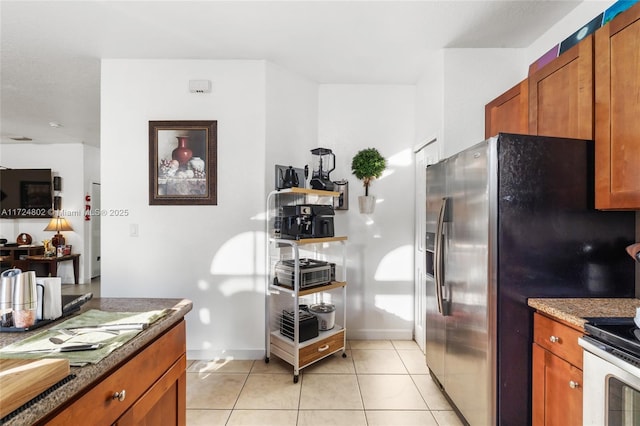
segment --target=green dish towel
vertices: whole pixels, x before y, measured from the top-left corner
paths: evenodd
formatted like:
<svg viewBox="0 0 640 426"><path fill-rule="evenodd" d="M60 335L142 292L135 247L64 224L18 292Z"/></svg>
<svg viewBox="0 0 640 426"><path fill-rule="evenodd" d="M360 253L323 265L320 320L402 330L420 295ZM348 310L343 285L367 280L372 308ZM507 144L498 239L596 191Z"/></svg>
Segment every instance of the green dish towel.
<svg viewBox="0 0 640 426"><path fill-rule="evenodd" d="M145 312L109 312L97 310L91 310L63 322L47 330L38 333L30 337L0 349L0 358L26 359L57 358L69 359L71 366L80 366L97 363L103 359L110 353L130 340L143 330L122 330L115 334L107 332L85 330L76 335L71 336L60 331L62 329L120 324L145 324L149 325L166 315L170 311L165 309ZM95 350L71 352L28 352L36 350L50 350L84 343L101 343L101 347ZM50 341L51 336L66 340L61 344L56 344Z"/></svg>

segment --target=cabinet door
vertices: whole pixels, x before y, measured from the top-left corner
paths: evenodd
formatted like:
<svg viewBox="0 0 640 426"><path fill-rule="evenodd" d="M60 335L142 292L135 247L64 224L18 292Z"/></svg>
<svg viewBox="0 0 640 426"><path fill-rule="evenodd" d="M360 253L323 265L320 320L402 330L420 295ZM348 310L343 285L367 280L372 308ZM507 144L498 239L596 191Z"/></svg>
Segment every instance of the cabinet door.
<svg viewBox="0 0 640 426"><path fill-rule="evenodd" d="M133 404L114 425L121 426L136 425L141 426L169 425L186 426L186 356L183 355L146 393Z"/></svg>
<svg viewBox="0 0 640 426"><path fill-rule="evenodd" d="M520 83L510 89L489 103L485 107L485 139L496 135L500 132L526 134L528 133L528 96L529 84L527 78Z"/></svg>
<svg viewBox="0 0 640 426"><path fill-rule="evenodd" d="M544 425L549 426L582 426L582 371L576 367L547 351L534 343L533 348L533 399L532 422L534 426Z"/></svg>
<svg viewBox="0 0 640 426"><path fill-rule="evenodd" d="M595 37L596 64L595 68L596 84L596 133L595 137L596 151L596 209L640 209L640 39L640 4L637 4L597 31Z"/></svg>
<svg viewBox="0 0 640 426"><path fill-rule="evenodd" d="M544 425L545 405L545 377L544 373L545 367L545 350L535 343L532 346L532 426L540 426Z"/></svg>
<svg viewBox="0 0 640 426"><path fill-rule="evenodd" d="M184 319L147 346L143 350L102 379L72 402L46 424L50 426L58 425L63 426L81 424L83 419L91 419L91 424L98 424L103 425L112 424L125 414L136 403L143 401L133 413L138 419L145 416L139 416L141 408L145 410L145 404L154 400L148 396L170 393L161 391L171 388L176 380L167 375L169 371L174 375L186 370L186 333ZM178 392L176 397L180 397L180 403L184 408L186 401L186 392ZM122 393L122 399L115 398L115 392ZM175 424L166 422L161 424Z"/></svg>
<svg viewBox="0 0 640 426"><path fill-rule="evenodd" d="M589 36L529 77L529 134L584 139L593 139L593 101L594 97L593 76L593 34Z"/></svg>

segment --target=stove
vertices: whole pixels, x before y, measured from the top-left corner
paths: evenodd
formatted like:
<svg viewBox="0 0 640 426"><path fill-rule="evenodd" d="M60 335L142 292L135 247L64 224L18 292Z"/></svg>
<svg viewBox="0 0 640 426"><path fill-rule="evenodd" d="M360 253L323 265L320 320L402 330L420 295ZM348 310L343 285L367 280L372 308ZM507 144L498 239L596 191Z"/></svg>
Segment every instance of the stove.
<svg viewBox="0 0 640 426"><path fill-rule="evenodd" d="M640 365L640 330L635 324L633 318L625 317L619 317L617 318L586 318L588 322L584 326L585 329L593 339L601 343L605 344L609 352L613 352L617 350L621 350L638 359L638 365Z"/></svg>
<svg viewBox="0 0 640 426"><path fill-rule="evenodd" d="M584 327L588 335L579 338L578 342L583 348L583 420L589 420L589 424L619 426L640 425L640 330L635 324L633 318L588 318Z"/></svg>

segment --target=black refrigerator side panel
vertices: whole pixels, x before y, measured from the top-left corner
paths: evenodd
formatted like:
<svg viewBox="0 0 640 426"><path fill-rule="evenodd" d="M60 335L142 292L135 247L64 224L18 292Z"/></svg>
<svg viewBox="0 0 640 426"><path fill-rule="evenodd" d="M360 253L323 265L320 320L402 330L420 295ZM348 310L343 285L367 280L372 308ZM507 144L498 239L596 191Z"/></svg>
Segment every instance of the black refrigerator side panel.
<svg viewBox="0 0 640 426"><path fill-rule="evenodd" d="M529 297L634 297L634 264L625 254L625 247L633 241L635 225L634 212L605 212L593 210L594 183L593 141L502 134L498 141L498 292L498 408L500 425L522 425L531 423L531 345L533 341L533 314L526 304Z"/></svg>

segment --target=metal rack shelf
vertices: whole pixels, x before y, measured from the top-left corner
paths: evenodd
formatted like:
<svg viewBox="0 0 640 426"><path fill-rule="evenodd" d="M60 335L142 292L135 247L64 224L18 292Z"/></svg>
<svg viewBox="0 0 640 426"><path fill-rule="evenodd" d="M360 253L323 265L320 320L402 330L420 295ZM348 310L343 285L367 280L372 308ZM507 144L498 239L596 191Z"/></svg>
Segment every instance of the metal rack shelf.
<svg viewBox="0 0 640 426"><path fill-rule="evenodd" d="M346 358L346 291L347 287L346 272L346 236L324 238L286 239L274 237L269 238L267 243L266 258L267 272L265 312L266 334L266 349L265 362L269 363L270 355L275 355L293 366L293 383L298 381L300 369L340 351ZM305 297L322 298L331 292L338 293L342 301L342 316L341 321L336 318L335 325L331 330L320 330L318 336L300 343L300 314L299 309L300 299ZM325 284L307 288L300 288L300 250L313 251L310 257L320 257L328 245L342 246L340 262L336 262L336 267L341 269L341 274L336 273L337 280ZM267 235L272 235L273 227L272 220L275 216L274 211L287 202L296 202L300 199L306 200L307 196L338 198L341 193L301 188L290 188L271 192L267 198ZM275 266L279 260L291 259L295 261L293 287L274 284ZM283 308L293 312L293 338L282 334L279 329Z"/></svg>

